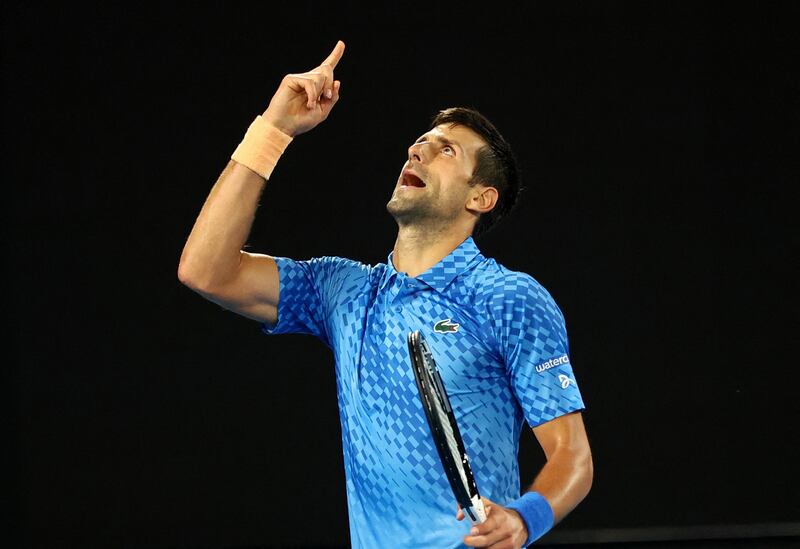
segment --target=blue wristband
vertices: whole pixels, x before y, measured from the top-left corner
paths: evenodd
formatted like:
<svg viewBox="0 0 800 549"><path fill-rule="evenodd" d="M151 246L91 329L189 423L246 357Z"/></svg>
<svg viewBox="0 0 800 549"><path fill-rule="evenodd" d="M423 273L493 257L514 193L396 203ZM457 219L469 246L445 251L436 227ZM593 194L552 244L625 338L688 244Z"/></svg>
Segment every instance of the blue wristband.
<svg viewBox="0 0 800 549"><path fill-rule="evenodd" d="M537 540L552 528L554 521L554 515L552 509L546 499L540 494L536 492L527 492L516 500L506 505L507 508L516 510L521 516L527 528L528 534L528 538L523 546L527 546Z"/></svg>

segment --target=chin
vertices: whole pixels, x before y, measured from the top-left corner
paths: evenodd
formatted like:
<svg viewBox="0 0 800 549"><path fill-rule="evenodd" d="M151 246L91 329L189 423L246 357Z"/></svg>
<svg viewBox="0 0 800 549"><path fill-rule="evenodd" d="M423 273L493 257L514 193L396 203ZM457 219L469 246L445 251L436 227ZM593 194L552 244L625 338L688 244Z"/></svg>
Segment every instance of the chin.
<svg viewBox="0 0 800 549"><path fill-rule="evenodd" d="M397 221L399 216L402 218L408 214L408 208L403 208L403 205L397 200L393 197L386 205L386 209L389 214L393 216Z"/></svg>

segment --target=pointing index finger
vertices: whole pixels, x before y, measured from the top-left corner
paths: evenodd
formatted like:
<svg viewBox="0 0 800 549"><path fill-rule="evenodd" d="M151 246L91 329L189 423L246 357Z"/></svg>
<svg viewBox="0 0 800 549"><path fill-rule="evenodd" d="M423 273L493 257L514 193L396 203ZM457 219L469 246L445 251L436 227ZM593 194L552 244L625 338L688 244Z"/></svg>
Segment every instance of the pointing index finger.
<svg viewBox="0 0 800 549"><path fill-rule="evenodd" d="M329 65L332 69L335 68L344 53L345 45L343 41L339 40L330 55L323 61L322 65Z"/></svg>

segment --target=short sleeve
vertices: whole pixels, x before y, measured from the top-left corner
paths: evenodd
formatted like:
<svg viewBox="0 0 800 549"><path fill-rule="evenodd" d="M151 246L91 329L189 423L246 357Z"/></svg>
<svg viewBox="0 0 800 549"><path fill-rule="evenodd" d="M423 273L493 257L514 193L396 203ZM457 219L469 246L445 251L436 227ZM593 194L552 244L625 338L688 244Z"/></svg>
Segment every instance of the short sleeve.
<svg viewBox="0 0 800 549"><path fill-rule="evenodd" d="M563 315L550 294L533 278L523 273L511 272L503 282L501 292L496 289L493 304L497 337L514 392L529 425L534 427L565 414L585 408L570 362L568 338Z"/></svg>
<svg viewBox="0 0 800 549"><path fill-rule="evenodd" d="M282 257L274 257L278 269L280 285L277 322L274 326L262 322L262 331L269 335L292 333L314 335L331 348L331 328L328 321L339 300L341 287L354 270L359 271L362 265L354 261L337 257L323 257L300 261Z"/></svg>

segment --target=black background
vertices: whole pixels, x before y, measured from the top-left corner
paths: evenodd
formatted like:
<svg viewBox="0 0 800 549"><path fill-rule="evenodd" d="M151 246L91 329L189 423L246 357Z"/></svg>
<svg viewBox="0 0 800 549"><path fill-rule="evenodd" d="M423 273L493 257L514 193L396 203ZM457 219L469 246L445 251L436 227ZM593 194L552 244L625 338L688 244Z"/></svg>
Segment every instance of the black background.
<svg viewBox="0 0 800 549"><path fill-rule="evenodd" d="M328 121L292 143L268 185L248 245L255 251L298 258L336 254L372 263L385 261L397 230L385 207L408 147L439 109L454 105L477 107L494 121L516 149L527 188L517 213L478 242L483 252L513 269L529 272L550 290L567 317L574 369L587 405L585 419L596 463L592 493L556 530L799 522L798 469L796 190L798 182L798 11L792 3L729 4L648 2L364 4L295 2L284 5L61 6L3 7L4 215L7 329L11 334L10 397L13 524L27 545L223 547L348 544L340 433L331 355L321 343L307 336L264 337L256 324L205 301L177 282L178 256L208 191L255 115L262 113L283 74L312 69L341 38L348 48L335 74L342 80L341 99ZM523 481L529 483L544 461L541 450L527 431L521 449Z"/></svg>

